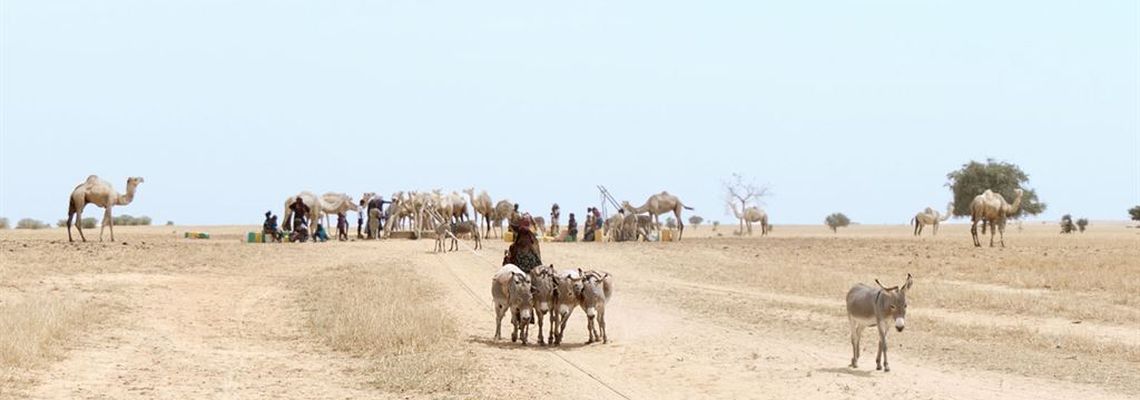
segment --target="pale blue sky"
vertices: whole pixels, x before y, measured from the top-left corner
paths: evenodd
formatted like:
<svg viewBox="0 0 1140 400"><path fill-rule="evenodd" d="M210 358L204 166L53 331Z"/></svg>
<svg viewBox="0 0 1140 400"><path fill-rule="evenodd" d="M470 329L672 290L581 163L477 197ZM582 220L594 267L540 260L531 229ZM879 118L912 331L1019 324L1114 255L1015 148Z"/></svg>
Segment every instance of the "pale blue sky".
<svg viewBox="0 0 1140 400"><path fill-rule="evenodd" d="M280 210L283 198L300 190L390 193L399 189L479 187L545 214L553 201L580 213L598 200L595 184L605 184L620 198L637 202L665 188L711 219L726 221L719 182L736 171L771 185L775 195L766 201L774 223L820 223L827 213L841 211L863 223L903 223L927 204L941 209L950 198L944 175L971 159L997 158L1022 165L1049 209L1041 218L1053 219L1066 212L1095 219L1125 219L1127 207L1140 203L1140 1L666 1L486 2L402 1L2 1L2 87L0 91L0 216L54 221L66 216L66 195L89 174L98 174L122 189L128 175L146 177L134 204L116 211L190 224L258 223L265 209Z"/></svg>

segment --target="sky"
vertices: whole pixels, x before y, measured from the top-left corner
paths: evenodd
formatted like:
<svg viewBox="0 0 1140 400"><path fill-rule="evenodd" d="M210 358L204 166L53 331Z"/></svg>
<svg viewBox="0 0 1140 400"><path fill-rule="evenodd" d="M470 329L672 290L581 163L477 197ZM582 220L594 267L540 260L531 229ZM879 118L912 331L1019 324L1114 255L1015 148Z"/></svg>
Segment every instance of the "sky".
<svg viewBox="0 0 1140 400"><path fill-rule="evenodd" d="M636 204L664 189L676 195L707 220L729 221L721 183L736 172L772 189L764 204L774 224L820 224L827 213L843 212L859 223L905 223L926 205L942 209L951 198L945 174L972 160L999 159L1020 165L1049 209L1035 219L1054 220L1067 213L1096 220L1126 220L1128 207L1140 204L1140 2L1134 1L602 1L546 2L520 1L97 1L3 0L0 13L0 216L54 221L66 217L65 199L89 174L99 175L124 192L127 176L144 176L133 204L113 211L183 224L258 224L265 209L280 213L285 198L301 191L362 193L473 187L542 215L559 202L564 214L600 204L597 184ZM102 215L89 205L87 216Z"/></svg>

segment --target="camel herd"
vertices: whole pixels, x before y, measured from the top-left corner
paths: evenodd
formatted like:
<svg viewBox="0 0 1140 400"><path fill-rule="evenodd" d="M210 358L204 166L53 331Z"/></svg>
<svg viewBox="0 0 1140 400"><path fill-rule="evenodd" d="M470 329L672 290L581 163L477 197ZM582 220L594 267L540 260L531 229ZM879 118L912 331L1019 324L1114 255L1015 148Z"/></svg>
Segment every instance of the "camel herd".
<svg viewBox="0 0 1140 400"><path fill-rule="evenodd" d="M397 192L392 195L390 207L386 211L383 235L387 238L394 230L410 230L416 234L433 231L441 224L452 224L472 220L469 211L473 211L475 229L465 225L461 230L474 236L488 237L494 229L502 236L502 222L520 216L518 205L507 199L494 202L484 189L476 195L474 188L462 189L466 199L456 191L445 193L441 190ZM634 206L627 201L621 202L622 212L604 221L604 230L611 240L620 241L650 237L650 232L660 227L659 215L672 212L678 226L677 241L683 236L684 228L682 210L693 210L676 196L664 191L651 195L641 206ZM93 204L105 210L99 239L108 228L112 242L114 238L112 211L113 206L127 206L133 201L138 185L145 181L140 177L127 178L125 195L118 193L111 184L91 174L84 182L76 186L69 197L67 226L69 241L74 241L70 230L74 222L82 241L86 239L79 222L86 204ZM1015 200L1011 204L999 193L987 189L973 199L969 207L971 215L971 233L975 247L981 247L977 227L981 222L983 236L989 227L990 247L994 246L995 234L1003 248L1005 221L1019 210L1024 192L1017 188ZM292 221L291 205L300 198L309 208L310 231L314 231L319 218L353 211L362 212L361 207L374 197L376 193L364 193L358 205L350 195L331 192L318 196L306 190L285 200L283 226L287 231ZM757 207L748 207L741 211L733 204L732 211L741 222L741 233L752 234L752 223L760 223L762 236L770 231L767 213ZM944 215L929 207L913 216L914 235L919 236L927 225L932 226L932 234L937 234L939 224L952 217L952 202ZM545 231L545 221L542 216L533 217L535 224L541 231Z"/></svg>

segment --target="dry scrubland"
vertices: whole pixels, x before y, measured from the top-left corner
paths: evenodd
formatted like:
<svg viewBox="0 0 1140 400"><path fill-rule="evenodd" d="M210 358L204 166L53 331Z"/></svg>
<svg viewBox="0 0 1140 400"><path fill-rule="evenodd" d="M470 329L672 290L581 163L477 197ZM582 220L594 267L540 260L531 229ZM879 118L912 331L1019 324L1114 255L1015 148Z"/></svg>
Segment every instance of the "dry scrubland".
<svg viewBox="0 0 1140 400"><path fill-rule="evenodd" d="M490 341L494 331L488 280L506 244L489 239L486 251L431 254L432 241L401 241L274 245L241 244L237 238L250 227L176 228L211 231L213 240L182 240L171 227L122 227L115 230L119 243L67 244L65 231L0 231L0 397L66 398L239 397L268 398L474 397L633 398L867 398L1136 398L1140 391L1140 230L1095 221L1089 233L1061 236L1055 224L1008 228L1006 249L972 248L966 225L943 225L938 237L913 238L907 226L854 226L833 234L822 226L780 226L767 238L714 237L709 226L688 230L683 243L543 244L544 259L558 266L604 269L616 275L617 288L607 316L612 344L584 346L586 326L580 309L572 319L563 348L555 350ZM915 275L906 331L889 336L892 373L873 372L875 338L865 341L860 370L846 368L851 353L842 298L852 283L878 278L893 286L909 272Z"/></svg>

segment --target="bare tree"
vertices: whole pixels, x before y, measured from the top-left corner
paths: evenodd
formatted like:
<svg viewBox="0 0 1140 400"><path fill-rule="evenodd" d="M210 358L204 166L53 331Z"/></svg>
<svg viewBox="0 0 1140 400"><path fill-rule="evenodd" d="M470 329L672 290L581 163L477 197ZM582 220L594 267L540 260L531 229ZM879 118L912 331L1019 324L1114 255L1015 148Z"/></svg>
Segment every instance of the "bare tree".
<svg viewBox="0 0 1140 400"><path fill-rule="evenodd" d="M722 182L725 192L725 199L726 210L739 220L740 226L740 232L744 232L745 226L744 214L746 209L750 206L754 206L759 207L763 203L761 198L771 195L768 185L759 185L738 173L733 173L730 179ZM739 209L736 207L739 203Z"/></svg>

